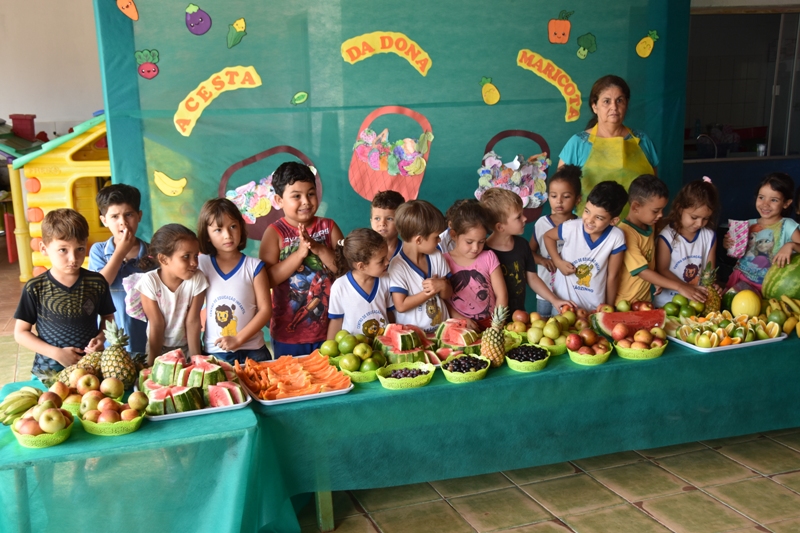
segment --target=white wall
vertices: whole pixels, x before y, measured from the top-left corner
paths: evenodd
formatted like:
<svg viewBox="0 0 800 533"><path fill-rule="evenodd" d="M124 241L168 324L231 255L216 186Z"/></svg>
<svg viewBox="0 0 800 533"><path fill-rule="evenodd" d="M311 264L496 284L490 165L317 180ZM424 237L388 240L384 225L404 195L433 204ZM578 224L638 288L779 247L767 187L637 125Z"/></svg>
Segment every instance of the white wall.
<svg viewBox="0 0 800 533"><path fill-rule="evenodd" d="M63 135L72 126L91 118L93 112L103 108L103 99L92 0L0 0L0 105L0 117L8 121L9 114L18 113L36 114L36 131L45 131L52 137L53 130Z"/></svg>

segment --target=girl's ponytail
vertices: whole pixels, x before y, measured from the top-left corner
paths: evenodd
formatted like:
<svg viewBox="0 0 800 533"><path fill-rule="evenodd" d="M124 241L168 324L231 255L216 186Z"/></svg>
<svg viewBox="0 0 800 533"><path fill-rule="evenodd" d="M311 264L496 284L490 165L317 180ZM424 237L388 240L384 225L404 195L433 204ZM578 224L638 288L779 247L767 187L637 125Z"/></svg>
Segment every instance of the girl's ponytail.
<svg viewBox="0 0 800 533"><path fill-rule="evenodd" d="M334 257L336 268L337 274L337 278L344 275L352 269L346 258L344 253L344 249L346 242L346 238L339 240L336 244L334 251Z"/></svg>
<svg viewBox="0 0 800 533"><path fill-rule="evenodd" d="M353 269L357 263L368 263L376 253L382 249L387 249L387 244L381 235L372 229L366 228L361 228L351 231L344 239L340 241L335 249L335 259L337 268L337 272L340 276Z"/></svg>

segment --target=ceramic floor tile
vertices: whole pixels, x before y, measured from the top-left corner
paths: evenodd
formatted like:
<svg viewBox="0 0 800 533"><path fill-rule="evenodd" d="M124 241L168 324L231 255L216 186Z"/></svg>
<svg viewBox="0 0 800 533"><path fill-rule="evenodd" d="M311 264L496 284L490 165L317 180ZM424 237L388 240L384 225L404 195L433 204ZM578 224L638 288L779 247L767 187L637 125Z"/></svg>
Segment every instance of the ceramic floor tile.
<svg viewBox="0 0 800 533"><path fill-rule="evenodd" d="M584 471L588 471L617 466L633 463L639 461L645 461L642 456L632 451L626 451L617 453L599 456L573 461L572 462Z"/></svg>
<svg viewBox="0 0 800 533"><path fill-rule="evenodd" d="M367 516L363 515L358 515L345 518L344 520L335 522L335 529L336 533L377 533L377 530Z"/></svg>
<svg viewBox="0 0 800 533"><path fill-rule="evenodd" d="M715 451L706 448L705 450L660 459L656 462L665 469L686 480L695 486L700 487L730 483L758 475L749 469Z"/></svg>
<svg viewBox="0 0 800 533"><path fill-rule="evenodd" d="M795 518L793 519L771 523L769 525L769 530L775 533L800 533L800 518Z"/></svg>
<svg viewBox="0 0 800 533"><path fill-rule="evenodd" d="M520 489L515 487L450 499L448 501L457 512L479 532L486 532L534 523L553 518L548 512Z"/></svg>
<svg viewBox="0 0 800 533"><path fill-rule="evenodd" d="M788 428L776 430L764 433L765 436L770 437L780 436L789 434L794 433L800 433L800 428L796 427Z"/></svg>
<svg viewBox="0 0 800 533"><path fill-rule="evenodd" d="M369 512L421 503L439 499L441 498L437 492L427 483L414 484L387 488L353 491L353 494L365 510Z"/></svg>
<svg viewBox="0 0 800 533"><path fill-rule="evenodd" d="M351 516L361 514L361 512L357 507L351 496L346 491L337 491L332 494L335 521ZM316 508L315 499L312 497L309 502L298 514L298 521L301 525L316 524Z"/></svg>
<svg viewBox="0 0 800 533"><path fill-rule="evenodd" d="M795 450L800 451L800 433L796 432L796 433L785 434L781 435L773 436L772 439L777 441Z"/></svg>
<svg viewBox="0 0 800 533"><path fill-rule="evenodd" d="M571 529L567 527L564 523L557 519L510 529L503 530L503 533L572 533Z"/></svg>
<svg viewBox="0 0 800 533"><path fill-rule="evenodd" d="M643 450L638 450L638 453L648 458L658 458L676 455L706 449L708 448L699 442L688 443L675 445Z"/></svg>
<svg viewBox="0 0 800 533"><path fill-rule="evenodd" d="M759 478L710 488L706 490L711 494L743 514L756 521L763 524L800 516L800 496L781 485L767 478Z"/></svg>
<svg viewBox="0 0 800 533"><path fill-rule="evenodd" d="M417 533L429 531L439 533L474 533L474 529L445 501L436 501L376 512L370 515L383 533Z"/></svg>
<svg viewBox="0 0 800 533"><path fill-rule="evenodd" d="M686 483L664 470L648 462L644 462L592 472L593 476L601 483L630 502L635 502L645 499L681 492L686 488Z"/></svg>
<svg viewBox="0 0 800 533"><path fill-rule="evenodd" d="M574 475L522 486L523 490L556 516L561 517L568 514L579 513L625 503L622 499L586 474Z"/></svg>
<svg viewBox="0 0 800 533"><path fill-rule="evenodd" d="M772 479L777 482L795 491L796 492L800 493L800 471L795 472L773 476Z"/></svg>
<svg viewBox="0 0 800 533"><path fill-rule="evenodd" d="M719 452L763 474L768 475L796 470L800 469L800 453L768 439L760 439L743 443L720 448Z"/></svg>
<svg viewBox="0 0 800 533"><path fill-rule="evenodd" d="M580 469L576 468L573 464L567 462L509 471L503 473L516 484L521 485L574 474L580 473Z"/></svg>
<svg viewBox="0 0 800 533"><path fill-rule="evenodd" d="M568 525L580 533L669 533L668 529L630 504L626 504L577 515L572 515L564 518Z"/></svg>
<svg viewBox="0 0 800 533"><path fill-rule="evenodd" d="M712 533L732 530L753 525L753 523L745 517L700 491L693 491L649 500L640 503L643 509L673 531L677 533Z"/></svg>
<svg viewBox="0 0 800 533"><path fill-rule="evenodd" d="M704 444L710 447L715 448L723 446L727 446L740 443L754 440L762 437L763 436L757 433L755 434L751 434L739 436L717 439L710 440L706 441L700 441Z"/></svg>
<svg viewBox="0 0 800 533"><path fill-rule="evenodd" d="M489 491L513 486L513 483L501 473L494 473L483 475L475 476L432 482L429 484L435 489L445 498L449 498Z"/></svg>

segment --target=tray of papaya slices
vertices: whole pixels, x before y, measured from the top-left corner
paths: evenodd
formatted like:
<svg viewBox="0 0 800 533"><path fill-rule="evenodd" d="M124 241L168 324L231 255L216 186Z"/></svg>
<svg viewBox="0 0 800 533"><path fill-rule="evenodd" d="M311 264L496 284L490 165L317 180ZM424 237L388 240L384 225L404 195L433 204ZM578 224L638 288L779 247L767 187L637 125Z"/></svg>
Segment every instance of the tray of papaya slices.
<svg viewBox="0 0 800 533"><path fill-rule="evenodd" d="M156 358L151 368L141 370L134 389L143 391L148 397L149 402L144 415L151 421L162 421L241 409L250 404L252 399L241 385L232 365L211 355L195 355L187 360L180 348Z"/></svg>
<svg viewBox="0 0 800 533"><path fill-rule="evenodd" d="M242 366L238 362L233 366L241 383L256 402L262 405L270 406L316 399L345 394L355 388L349 377L330 363L328 358L316 350L310 354L300 357L282 356L275 360L260 362L247 359Z"/></svg>

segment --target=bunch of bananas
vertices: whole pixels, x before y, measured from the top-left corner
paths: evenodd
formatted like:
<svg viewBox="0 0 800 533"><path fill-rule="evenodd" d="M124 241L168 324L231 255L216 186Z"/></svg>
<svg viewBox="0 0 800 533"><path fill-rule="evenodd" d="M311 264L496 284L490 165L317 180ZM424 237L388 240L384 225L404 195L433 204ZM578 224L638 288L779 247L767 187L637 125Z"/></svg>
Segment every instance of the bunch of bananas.
<svg viewBox="0 0 800 533"><path fill-rule="evenodd" d="M791 298L786 295L781 295L780 299L774 298L769 299L762 313L772 320L780 323L783 331L788 335L795 331L800 338L800 300Z"/></svg>
<svg viewBox="0 0 800 533"><path fill-rule="evenodd" d="M0 404L0 421L7 426L11 425L16 419L20 417L29 409L38 404L39 397L44 391L38 389L30 386L23 386L20 390L10 393Z"/></svg>

